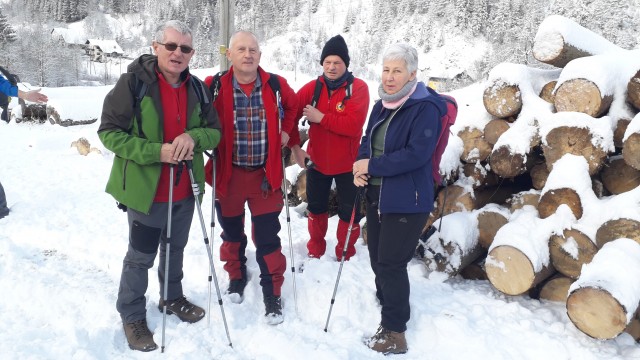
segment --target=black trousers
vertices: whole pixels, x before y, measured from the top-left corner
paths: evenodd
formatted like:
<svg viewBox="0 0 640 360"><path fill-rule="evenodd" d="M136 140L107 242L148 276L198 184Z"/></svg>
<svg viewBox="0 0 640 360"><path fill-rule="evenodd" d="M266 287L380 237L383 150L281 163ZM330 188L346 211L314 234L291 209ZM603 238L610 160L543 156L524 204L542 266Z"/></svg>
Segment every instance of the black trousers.
<svg viewBox="0 0 640 360"><path fill-rule="evenodd" d="M380 324L385 328L397 332L404 332L410 317L410 306L409 302L410 288L407 267L415 252L419 236L426 221L428 213L402 213L378 214L380 187L369 185L366 193L367 213L367 235L371 266L375 275L376 295L382 307Z"/></svg>
<svg viewBox="0 0 640 360"><path fill-rule="evenodd" d="M306 187L308 207L308 211L314 214L322 214L328 212L328 204L332 183L335 179L338 203L338 215L340 219L346 222L350 221L355 199L357 187L353 184L353 174L350 172L334 175L326 175L314 169L307 169L307 182ZM354 223L358 223L361 218L360 211L356 211Z"/></svg>

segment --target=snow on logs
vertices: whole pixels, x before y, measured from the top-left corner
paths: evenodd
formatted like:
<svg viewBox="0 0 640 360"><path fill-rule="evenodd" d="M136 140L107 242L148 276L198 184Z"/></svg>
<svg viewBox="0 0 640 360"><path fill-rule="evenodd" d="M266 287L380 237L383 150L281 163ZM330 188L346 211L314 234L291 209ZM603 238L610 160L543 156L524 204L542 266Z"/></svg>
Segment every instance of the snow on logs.
<svg viewBox="0 0 640 360"><path fill-rule="evenodd" d="M570 293L566 305L569 318L579 330L594 338L601 339L611 339L622 333L632 320L640 302L640 287L637 280L640 276L640 244L630 239L622 238L605 244L594 257L591 263L584 266L580 278L573 283L569 289Z"/></svg>
<svg viewBox="0 0 640 360"><path fill-rule="evenodd" d="M618 46L610 42L601 36L581 26L572 20L558 15L553 15L546 18L540 25L534 39L533 52L534 58L541 62L562 68L571 61L578 58L619 50Z"/></svg>

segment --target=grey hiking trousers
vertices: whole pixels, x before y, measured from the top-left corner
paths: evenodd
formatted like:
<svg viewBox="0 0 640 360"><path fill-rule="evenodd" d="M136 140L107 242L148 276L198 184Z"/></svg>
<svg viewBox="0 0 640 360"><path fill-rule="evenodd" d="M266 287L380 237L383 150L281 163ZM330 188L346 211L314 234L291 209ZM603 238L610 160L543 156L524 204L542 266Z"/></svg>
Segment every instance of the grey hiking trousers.
<svg viewBox="0 0 640 360"><path fill-rule="evenodd" d="M158 277L160 285L160 298L164 293L164 285L167 232L168 203L152 203L149 215L131 209L127 210L129 226L129 239L128 250L123 261L123 265L116 307L124 323L129 323L146 318L146 300L145 295L148 285L148 270L153 266L159 246L160 252L158 267ZM173 203L168 282L168 300L173 300L183 295L181 280L183 276L183 254L188 238L195 207L194 196Z"/></svg>

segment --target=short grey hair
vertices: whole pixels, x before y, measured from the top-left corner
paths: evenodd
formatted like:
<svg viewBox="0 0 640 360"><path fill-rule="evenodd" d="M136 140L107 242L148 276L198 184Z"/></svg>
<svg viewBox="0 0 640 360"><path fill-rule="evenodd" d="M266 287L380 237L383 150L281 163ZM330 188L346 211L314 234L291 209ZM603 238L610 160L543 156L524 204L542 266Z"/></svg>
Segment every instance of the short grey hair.
<svg viewBox="0 0 640 360"><path fill-rule="evenodd" d="M172 28L183 35L189 35L193 38L192 32L188 25L180 20L168 20L163 24L158 27L155 32L154 41L159 42L164 42L164 36L165 32L168 28Z"/></svg>
<svg viewBox="0 0 640 360"><path fill-rule="evenodd" d="M253 32L245 30L238 30L233 33L229 40L228 49L232 49L232 46L236 36L239 34L245 34L249 35L254 38L257 45L257 48L259 52L260 50L260 45L259 41L257 37Z"/></svg>
<svg viewBox="0 0 640 360"><path fill-rule="evenodd" d="M384 51L383 56L383 62L391 60L404 60L406 65L409 72L410 73L417 71L418 65L418 54L416 49L410 45L406 43L397 43L391 45Z"/></svg>

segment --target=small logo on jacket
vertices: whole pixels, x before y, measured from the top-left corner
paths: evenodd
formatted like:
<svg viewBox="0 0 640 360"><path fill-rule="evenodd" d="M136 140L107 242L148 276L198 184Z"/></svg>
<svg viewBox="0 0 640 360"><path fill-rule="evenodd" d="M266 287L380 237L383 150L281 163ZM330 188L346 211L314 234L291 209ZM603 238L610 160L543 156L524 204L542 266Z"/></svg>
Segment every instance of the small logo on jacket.
<svg viewBox="0 0 640 360"><path fill-rule="evenodd" d="M345 108L343 102L339 102L336 106L336 111L341 112L343 112Z"/></svg>

